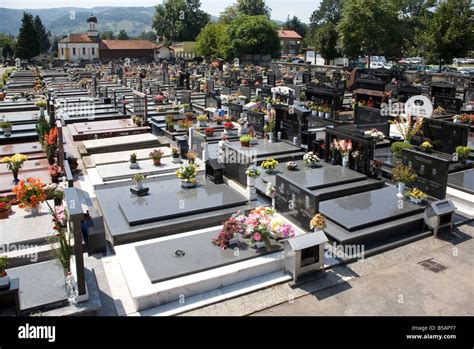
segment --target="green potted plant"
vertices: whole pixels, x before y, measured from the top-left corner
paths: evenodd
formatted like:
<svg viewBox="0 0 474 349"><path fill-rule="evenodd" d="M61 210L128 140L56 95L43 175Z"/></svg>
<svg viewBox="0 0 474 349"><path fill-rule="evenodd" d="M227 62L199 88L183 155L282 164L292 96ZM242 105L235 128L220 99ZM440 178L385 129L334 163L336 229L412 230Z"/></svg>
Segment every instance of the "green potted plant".
<svg viewBox="0 0 474 349"><path fill-rule="evenodd" d="M198 173L197 168L199 167L192 163L188 162L187 162L179 168L176 172L177 177L181 180L181 184L183 188L191 188L195 187L197 183L197 179L196 178Z"/></svg>
<svg viewBox="0 0 474 349"><path fill-rule="evenodd" d="M135 115L132 119L135 125L139 127L143 126L144 122L143 118L140 116Z"/></svg>
<svg viewBox="0 0 474 349"><path fill-rule="evenodd" d="M42 98L34 104L34 105L40 109L40 116L44 116L44 111L47 104L46 100L43 98Z"/></svg>
<svg viewBox="0 0 474 349"><path fill-rule="evenodd" d="M54 190L53 195L54 205L57 206L61 206L63 202L64 198L64 194L63 190L59 189Z"/></svg>
<svg viewBox="0 0 474 349"><path fill-rule="evenodd" d="M268 136L269 142L272 143L274 142L274 136L276 125L276 118L272 116L264 127L264 132L269 135Z"/></svg>
<svg viewBox="0 0 474 349"><path fill-rule="evenodd" d="M318 110L318 116L320 117L324 117L325 111L325 110L324 106L320 105L317 110Z"/></svg>
<svg viewBox="0 0 474 349"><path fill-rule="evenodd" d="M459 146L456 148L456 152L458 156L458 158L461 162L462 163L466 163L468 158L469 158L471 150L470 147L464 146Z"/></svg>
<svg viewBox="0 0 474 349"><path fill-rule="evenodd" d="M187 130L188 130L193 126L193 122L189 120L185 119L186 120L182 120L178 123L180 127L181 128Z"/></svg>
<svg viewBox="0 0 474 349"><path fill-rule="evenodd" d="M327 106L325 107L324 108L324 114L326 115L324 115L326 119L329 119L331 116L331 108Z"/></svg>
<svg viewBox="0 0 474 349"><path fill-rule="evenodd" d="M0 289L4 290L5 289L9 289L10 285L10 279L8 275L7 274L6 270L8 266L8 257L4 256L0 256Z"/></svg>
<svg viewBox="0 0 474 349"><path fill-rule="evenodd" d="M202 115L198 115L196 119L197 119L198 128L199 127L206 127L208 119L207 115L201 114Z"/></svg>
<svg viewBox="0 0 474 349"><path fill-rule="evenodd" d="M394 182L398 183L398 188L399 192L397 196L403 199L406 185L407 184L414 182L418 179L415 171L410 167L402 164L398 164L393 170L392 174L392 178Z"/></svg>
<svg viewBox="0 0 474 349"><path fill-rule="evenodd" d="M0 122L0 127L4 133L4 136L7 137L11 136L12 130L12 123L7 121L2 121L4 122Z"/></svg>
<svg viewBox="0 0 474 349"><path fill-rule="evenodd" d="M233 122L229 121L226 121L224 124L224 133L227 135L232 135L234 132L234 126Z"/></svg>
<svg viewBox="0 0 474 349"><path fill-rule="evenodd" d="M391 145L390 149L394 157L400 158L404 149L412 149L413 147L412 145L404 142L395 142Z"/></svg>
<svg viewBox="0 0 474 349"><path fill-rule="evenodd" d="M136 182L137 188L139 191L144 189L143 184L144 179L145 181L145 176L139 173L140 174L134 174L136 175L132 176L132 179Z"/></svg>
<svg viewBox="0 0 474 349"><path fill-rule="evenodd" d="M168 115L166 118L165 123L166 121L166 129L171 132L175 131L174 130L174 116L172 115Z"/></svg>
<svg viewBox="0 0 474 349"><path fill-rule="evenodd" d="M137 155L136 153L132 153L131 155L130 153L130 169L138 169L140 168L139 164L137 160Z"/></svg>
<svg viewBox="0 0 474 349"><path fill-rule="evenodd" d="M426 141L422 143L420 147L422 151L428 153L432 152L433 148L433 146L430 142Z"/></svg>
<svg viewBox="0 0 474 349"><path fill-rule="evenodd" d="M249 135L242 135L240 138L240 142L242 147L250 147L250 144L253 138Z"/></svg>
<svg viewBox="0 0 474 349"><path fill-rule="evenodd" d="M152 159L154 163L154 166L161 166L161 160L164 155L164 152L161 150L153 150L149 155Z"/></svg>

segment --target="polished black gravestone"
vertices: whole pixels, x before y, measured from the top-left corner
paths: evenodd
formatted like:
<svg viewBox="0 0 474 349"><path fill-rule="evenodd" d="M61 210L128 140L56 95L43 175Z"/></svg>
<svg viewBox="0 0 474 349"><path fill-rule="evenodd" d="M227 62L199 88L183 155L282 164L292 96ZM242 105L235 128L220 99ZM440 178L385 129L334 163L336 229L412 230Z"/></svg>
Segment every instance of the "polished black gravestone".
<svg viewBox="0 0 474 349"><path fill-rule="evenodd" d="M399 197L397 197L398 189L394 187L387 187L381 189L344 197L320 203L320 212L326 217L349 231L354 231L400 218L423 212L424 207L412 204L405 200L401 206Z"/></svg>
<svg viewBox="0 0 474 349"><path fill-rule="evenodd" d="M269 250L265 248L259 250L249 247L243 241L239 245L239 252L236 256L234 249L230 249L224 250L212 244L212 238L218 236L219 230L213 230L205 233L188 236L184 238L178 238L139 246L135 247L139 257L151 282L156 283L201 272L259 257L263 255L281 250L281 245L273 240L272 243L273 249Z"/></svg>
<svg viewBox="0 0 474 349"><path fill-rule="evenodd" d="M319 207L319 202L318 197L308 190L300 186L298 182L294 182L277 174L276 179L276 190L275 207L278 212L298 225L304 230L309 231L311 220L318 211Z"/></svg>
<svg viewBox="0 0 474 349"><path fill-rule="evenodd" d="M448 160L442 157L438 157L436 153L430 154L415 150L404 150L402 154L402 163L414 169L418 177L414 183L410 183L409 186L413 188L417 188L423 191L430 196L440 199L444 199L446 195L448 181L449 167L451 160Z"/></svg>
<svg viewBox="0 0 474 349"><path fill-rule="evenodd" d="M467 193L474 196L474 170L473 169L465 171L456 173L449 175L448 180L448 185L453 188Z"/></svg>
<svg viewBox="0 0 474 349"><path fill-rule="evenodd" d="M189 216L195 214L247 204L248 199L239 194L229 187L225 185L217 185L208 180L203 181L194 188L186 189L182 188L179 180L169 180L146 184L151 188L148 196L140 198L123 193L120 197L118 204L129 225L134 226L161 221L174 218Z"/></svg>

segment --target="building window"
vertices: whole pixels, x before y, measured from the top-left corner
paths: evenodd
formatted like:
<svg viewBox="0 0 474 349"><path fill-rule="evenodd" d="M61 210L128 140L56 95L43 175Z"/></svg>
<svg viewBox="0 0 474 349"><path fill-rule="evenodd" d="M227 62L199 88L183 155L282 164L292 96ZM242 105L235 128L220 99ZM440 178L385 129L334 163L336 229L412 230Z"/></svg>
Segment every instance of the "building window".
<svg viewBox="0 0 474 349"><path fill-rule="evenodd" d="M64 48L61 48L61 55L64 56Z"/></svg>
<svg viewBox="0 0 474 349"><path fill-rule="evenodd" d="M294 40L290 40L292 41L289 41L289 45L296 45L296 42Z"/></svg>
<svg viewBox="0 0 474 349"><path fill-rule="evenodd" d="M86 48L84 47L83 46L82 51L83 56L87 55L86 54Z"/></svg>
<svg viewBox="0 0 474 349"><path fill-rule="evenodd" d="M92 47L92 54L94 57L95 53L95 47Z"/></svg>
<svg viewBox="0 0 474 349"><path fill-rule="evenodd" d="M75 57L76 53L76 48L73 48L73 54Z"/></svg>

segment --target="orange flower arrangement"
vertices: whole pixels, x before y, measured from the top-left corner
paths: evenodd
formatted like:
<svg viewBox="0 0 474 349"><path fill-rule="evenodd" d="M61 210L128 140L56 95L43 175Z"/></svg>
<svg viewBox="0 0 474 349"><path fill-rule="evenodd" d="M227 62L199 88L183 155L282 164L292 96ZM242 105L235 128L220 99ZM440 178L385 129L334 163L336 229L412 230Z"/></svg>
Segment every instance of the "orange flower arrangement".
<svg viewBox="0 0 474 349"><path fill-rule="evenodd" d="M51 129L49 133L45 133L45 139L48 145L55 145L56 143L58 132L57 134L57 129L56 127L52 129Z"/></svg>
<svg viewBox="0 0 474 349"><path fill-rule="evenodd" d="M22 208L35 208L42 202L46 201L46 195L44 189L44 185L42 184L40 179L29 178L26 180L21 180L17 186L13 188L13 193L15 193L20 204L19 207Z"/></svg>

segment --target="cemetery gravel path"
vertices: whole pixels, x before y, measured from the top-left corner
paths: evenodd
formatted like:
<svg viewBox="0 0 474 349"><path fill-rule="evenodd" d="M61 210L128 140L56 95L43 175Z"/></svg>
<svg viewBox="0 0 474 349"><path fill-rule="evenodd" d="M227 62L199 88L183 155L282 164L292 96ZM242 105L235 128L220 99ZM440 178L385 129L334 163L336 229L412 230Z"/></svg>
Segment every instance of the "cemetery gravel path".
<svg viewBox="0 0 474 349"><path fill-rule="evenodd" d="M286 283L182 314L186 316L243 316L247 315L260 316L365 316L375 315L386 316L435 316L439 315L450 316L474 315L474 261L473 257L474 243L474 221L456 228L454 237L445 232L440 234L440 239L427 238L348 265L336 267L328 271L325 278L304 284L292 290ZM449 268L445 271L437 274L423 268L417 263L434 258Z"/></svg>

